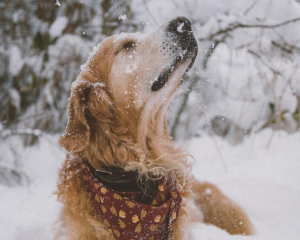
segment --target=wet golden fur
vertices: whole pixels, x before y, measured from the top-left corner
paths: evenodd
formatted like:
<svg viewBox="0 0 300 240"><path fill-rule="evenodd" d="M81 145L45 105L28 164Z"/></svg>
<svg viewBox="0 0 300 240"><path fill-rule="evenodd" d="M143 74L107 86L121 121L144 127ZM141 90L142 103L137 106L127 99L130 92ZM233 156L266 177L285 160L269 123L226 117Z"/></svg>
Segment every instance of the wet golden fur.
<svg viewBox="0 0 300 240"><path fill-rule="evenodd" d="M168 59L160 54L159 50L160 32L143 37L135 34L126 34L106 38L97 48L72 86L68 106L69 121L65 132L59 143L70 152L59 174L58 193L59 201L63 203L62 220L67 232L67 239L73 240L114 239L109 231L103 224L102 220L93 210L91 203L86 195L80 177L80 158L85 157L96 169L105 166L118 166L127 170L138 169L142 175L150 172L164 174L172 170L177 177L178 188L182 195L183 199L178 218L174 226L173 239L184 239L186 235L186 223L191 220L189 216L189 211L195 211L186 205L190 200L195 199L196 206L202 209L204 222L215 224L233 234L251 234L251 224L243 210L228 199L213 185L196 181L191 173L191 163L187 159L187 154L170 139L166 126L165 115L169 104L177 93L179 89L182 76L190 62L183 63L171 76L169 80L163 88L156 92L150 92L149 87L151 77L159 72ZM135 43L134 48L127 49L123 47L129 40ZM151 57L144 52L151 51ZM133 71L126 71L132 66ZM206 195L209 187L210 194ZM128 58L131 53L132 57ZM239 224L242 220L243 224Z"/></svg>

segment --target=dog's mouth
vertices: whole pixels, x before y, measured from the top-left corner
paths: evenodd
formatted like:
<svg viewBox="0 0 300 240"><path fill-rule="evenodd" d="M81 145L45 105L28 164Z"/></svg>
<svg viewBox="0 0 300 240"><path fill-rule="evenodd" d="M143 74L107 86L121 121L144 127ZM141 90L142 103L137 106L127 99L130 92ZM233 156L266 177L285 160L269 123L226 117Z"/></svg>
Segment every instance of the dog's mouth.
<svg viewBox="0 0 300 240"><path fill-rule="evenodd" d="M175 71L181 64L188 60L191 60L191 62L188 66L185 72L186 73L190 70L193 65L194 62L197 55L197 45L195 45L195 46L191 52L189 51L186 52L188 53L182 56L177 56L173 63L162 71L157 80L152 83L151 90L153 91L157 91L161 89L167 82L171 73ZM180 77L182 78L184 75Z"/></svg>
<svg viewBox="0 0 300 240"><path fill-rule="evenodd" d="M161 73L156 80L152 83L151 90L154 92L160 90L167 83L170 76L177 68L187 61L191 61L184 73L180 78L182 78L186 72L188 72L192 67L196 57L198 48L196 40L193 34L189 20L183 17L178 17L170 22L167 27L166 32L167 37L174 43L178 46L179 50L175 58L171 64L167 67L163 69Z"/></svg>

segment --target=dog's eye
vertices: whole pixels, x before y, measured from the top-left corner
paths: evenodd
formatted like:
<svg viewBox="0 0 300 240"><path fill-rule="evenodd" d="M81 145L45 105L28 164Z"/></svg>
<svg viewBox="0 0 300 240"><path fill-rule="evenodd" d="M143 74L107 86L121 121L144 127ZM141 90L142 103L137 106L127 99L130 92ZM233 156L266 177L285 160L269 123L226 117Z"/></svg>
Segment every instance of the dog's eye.
<svg viewBox="0 0 300 240"><path fill-rule="evenodd" d="M124 49L128 50L134 47L135 46L134 42L130 41L131 42L127 42L123 44L122 49Z"/></svg>
<svg viewBox="0 0 300 240"><path fill-rule="evenodd" d="M135 42L131 40L132 41L123 42L125 43L121 44L115 54L117 55L118 53L122 51L122 50L127 51L135 47L136 46Z"/></svg>

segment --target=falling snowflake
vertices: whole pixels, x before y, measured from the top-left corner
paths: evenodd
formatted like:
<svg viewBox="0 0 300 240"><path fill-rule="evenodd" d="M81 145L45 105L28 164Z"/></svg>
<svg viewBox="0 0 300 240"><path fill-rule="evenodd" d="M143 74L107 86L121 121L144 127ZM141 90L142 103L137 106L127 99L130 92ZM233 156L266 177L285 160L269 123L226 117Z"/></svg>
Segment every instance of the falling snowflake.
<svg viewBox="0 0 300 240"><path fill-rule="evenodd" d="M60 4L59 0L56 0L55 6L56 5L60 7L61 6L61 2Z"/></svg>
<svg viewBox="0 0 300 240"><path fill-rule="evenodd" d="M180 33L182 33L183 32L184 22L182 23L177 27L177 31Z"/></svg>
<svg viewBox="0 0 300 240"><path fill-rule="evenodd" d="M126 19L127 21L127 17L124 13L123 15L119 16L119 20L125 21Z"/></svg>

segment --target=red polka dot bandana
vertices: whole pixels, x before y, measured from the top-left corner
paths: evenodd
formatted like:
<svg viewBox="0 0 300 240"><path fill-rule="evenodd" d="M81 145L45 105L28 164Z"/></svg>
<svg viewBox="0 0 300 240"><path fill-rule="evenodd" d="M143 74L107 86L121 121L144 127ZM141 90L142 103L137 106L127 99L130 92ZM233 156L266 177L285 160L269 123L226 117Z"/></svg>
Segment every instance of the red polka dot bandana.
<svg viewBox="0 0 300 240"><path fill-rule="evenodd" d="M172 233L172 225L176 220L182 199L179 192L176 188L176 181L170 178L166 182L164 178L160 180L156 190L151 204L144 204L137 201L138 196L141 192L136 191L128 192L116 191L103 184L99 179L95 177L87 163L83 161L82 164L82 178L84 182L85 188L96 212L100 215L108 229L109 229L116 239L127 240L135 239L144 240L164 240L171 239Z"/></svg>

